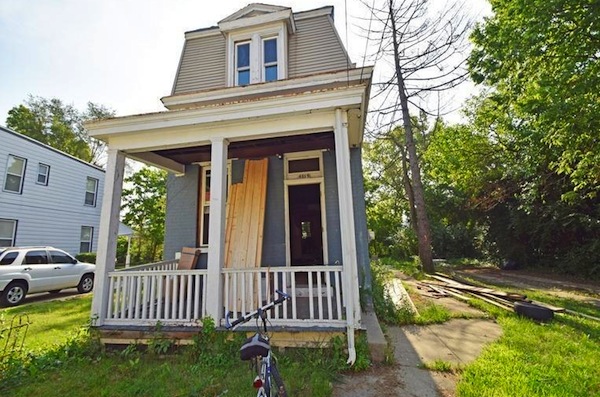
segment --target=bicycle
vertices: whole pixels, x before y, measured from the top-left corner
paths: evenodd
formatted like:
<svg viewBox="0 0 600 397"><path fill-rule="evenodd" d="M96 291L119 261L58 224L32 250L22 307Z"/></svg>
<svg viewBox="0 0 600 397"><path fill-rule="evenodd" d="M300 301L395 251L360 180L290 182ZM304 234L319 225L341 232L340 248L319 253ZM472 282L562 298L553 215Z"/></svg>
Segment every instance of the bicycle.
<svg viewBox="0 0 600 397"><path fill-rule="evenodd" d="M290 295L278 290L279 298L241 317L230 323L229 320L232 313L228 311L226 315L226 329L230 330L240 324L245 323L254 318L256 319L257 332L250 338L245 341L240 350L240 358L244 361L252 361L252 366L257 370L257 375L253 381L253 385L257 390L257 397L286 397L287 393L276 364L276 359L271 350L267 326L267 311L272 309L277 305L282 303L290 299ZM258 320L262 320L262 332Z"/></svg>

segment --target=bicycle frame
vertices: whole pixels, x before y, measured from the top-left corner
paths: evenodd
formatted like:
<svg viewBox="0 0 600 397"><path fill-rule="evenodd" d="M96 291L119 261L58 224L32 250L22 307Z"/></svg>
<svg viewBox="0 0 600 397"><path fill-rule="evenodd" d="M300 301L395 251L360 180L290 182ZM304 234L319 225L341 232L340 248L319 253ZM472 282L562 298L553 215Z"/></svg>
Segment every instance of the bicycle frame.
<svg viewBox="0 0 600 397"><path fill-rule="evenodd" d="M285 396L286 392L278 372L274 364L274 357L271 350L269 340L267 324L267 311L273 309L276 305L281 304L291 297L287 294L278 290L276 291L281 297L261 307L256 310L241 317L230 323L229 319L232 313L228 311L225 317L226 321L225 329L232 329L238 325L249 321L254 318L257 319L258 333L268 344L267 354L263 356L256 356L252 358L255 362L258 374L253 383L254 387L258 388L257 397L270 397L269 395ZM258 321L259 317L262 322L263 329L261 330ZM275 394L270 393L273 388L277 388ZM272 379L276 379L276 384L271 384Z"/></svg>

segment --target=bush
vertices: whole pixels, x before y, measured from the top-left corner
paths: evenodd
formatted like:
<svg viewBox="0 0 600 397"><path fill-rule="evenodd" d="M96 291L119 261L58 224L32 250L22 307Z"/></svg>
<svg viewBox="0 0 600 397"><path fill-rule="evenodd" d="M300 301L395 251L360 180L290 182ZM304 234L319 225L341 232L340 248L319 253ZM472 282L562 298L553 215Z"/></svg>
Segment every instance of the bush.
<svg viewBox="0 0 600 397"><path fill-rule="evenodd" d="M94 252L84 252L86 253L81 253L77 255L76 254L76 259L77 259L82 262L85 262L95 264L96 262L96 253Z"/></svg>

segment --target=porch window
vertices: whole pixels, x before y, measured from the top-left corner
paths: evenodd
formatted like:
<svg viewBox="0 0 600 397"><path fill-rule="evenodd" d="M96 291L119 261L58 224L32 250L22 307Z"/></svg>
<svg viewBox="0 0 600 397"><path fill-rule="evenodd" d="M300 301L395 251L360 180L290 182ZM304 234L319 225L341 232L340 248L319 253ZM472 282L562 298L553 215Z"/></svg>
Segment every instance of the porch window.
<svg viewBox="0 0 600 397"><path fill-rule="evenodd" d="M15 241L17 225L17 220L5 219L0 219L0 247L10 247L15 245Z"/></svg>
<svg viewBox="0 0 600 397"><path fill-rule="evenodd" d="M22 193L23 182L25 173L26 165L27 160L13 155L9 155L8 160L5 177L4 190L9 192L18 193Z"/></svg>
<svg viewBox="0 0 600 397"><path fill-rule="evenodd" d="M210 200L211 194L210 190L211 172L211 167L207 165L202 167L200 186L199 211L199 216L198 223L200 232L198 238L201 246L208 246L210 211ZM229 184L231 180L231 164L228 162L227 173L227 185L226 191L229 192Z"/></svg>

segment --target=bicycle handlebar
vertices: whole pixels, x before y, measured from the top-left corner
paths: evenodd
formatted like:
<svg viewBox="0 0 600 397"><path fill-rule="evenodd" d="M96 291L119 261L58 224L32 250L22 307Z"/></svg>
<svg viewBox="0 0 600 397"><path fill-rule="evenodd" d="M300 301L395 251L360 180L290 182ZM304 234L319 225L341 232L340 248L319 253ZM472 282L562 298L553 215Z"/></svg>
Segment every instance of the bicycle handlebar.
<svg viewBox="0 0 600 397"><path fill-rule="evenodd" d="M282 303L287 300L291 299L291 296L286 293L279 290L274 291L281 296L279 298L261 307L256 310L234 320L231 324L229 320L231 315L230 311L227 312L225 318L226 323L225 326L226 329L232 329L239 324L247 322L253 318L257 318L261 313L273 309L277 305Z"/></svg>

